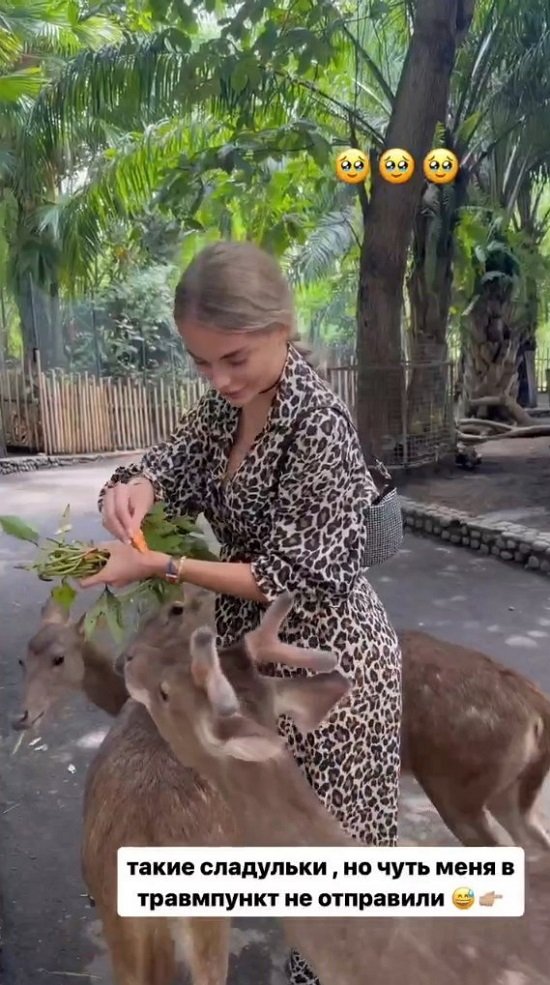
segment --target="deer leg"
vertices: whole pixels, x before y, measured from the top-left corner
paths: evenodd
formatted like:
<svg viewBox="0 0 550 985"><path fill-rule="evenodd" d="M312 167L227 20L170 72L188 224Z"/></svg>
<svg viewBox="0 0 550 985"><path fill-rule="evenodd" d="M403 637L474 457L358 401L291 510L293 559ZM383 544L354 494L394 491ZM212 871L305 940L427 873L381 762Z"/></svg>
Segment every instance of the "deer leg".
<svg viewBox="0 0 550 985"><path fill-rule="evenodd" d="M103 931L109 950L115 985L173 985L176 969L174 943L166 925L160 926L157 921L146 919L121 918L117 915L116 919L107 919L103 925Z"/></svg>
<svg viewBox="0 0 550 985"><path fill-rule="evenodd" d="M480 798L469 796L458 796L456 790L431 783L422 779L421 784L424 791L438 812L443 822L461 843L468 847L506 846L507 844L498 833L486 808Z"/></svg>
<svg viewBox="0 0 550 985"><path fill-rule="evenodd" d="M190 973L192 985L226 985L228 972L229 954L229 940L231 921L226 918L187 918L181 935L176 931L178 941L181 946L183 959ZM178 958L180 953L178 948Z"/></svg>
<svg viewBox="0 0 550 985"><path fill-rule="evenodd" d="M521 811L518 784L513 784L505 790L500 792L491 799L488 806L492 814L507 832L515 843L526 850L535 846L550 849L550 836L534 813L532 805L526 812Z"/></svg>

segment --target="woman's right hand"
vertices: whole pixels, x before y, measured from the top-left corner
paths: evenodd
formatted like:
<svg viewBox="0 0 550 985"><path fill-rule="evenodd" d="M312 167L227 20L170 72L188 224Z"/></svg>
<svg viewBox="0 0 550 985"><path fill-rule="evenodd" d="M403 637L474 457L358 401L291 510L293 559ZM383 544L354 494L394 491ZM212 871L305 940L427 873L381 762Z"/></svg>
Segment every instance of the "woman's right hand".
<svg viewBox="0 0 550 985"><path fill-rule="evenodd" d="M155 498L153 487L150 481L142 476L127 483L117 483L106 491L103 501L102 515L103 525L113 536L124 543L130 543L132 537L139 531L144 518L154 504Z"/></svg>

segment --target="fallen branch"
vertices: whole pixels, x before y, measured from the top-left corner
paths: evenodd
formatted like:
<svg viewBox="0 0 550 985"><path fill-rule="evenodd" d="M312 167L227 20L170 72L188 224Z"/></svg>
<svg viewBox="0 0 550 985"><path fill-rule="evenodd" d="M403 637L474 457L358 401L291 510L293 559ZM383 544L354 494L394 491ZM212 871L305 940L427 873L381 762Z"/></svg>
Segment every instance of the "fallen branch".
<svg viewBox="0 0 550 985"><path fill-rule="evenodd" d="M514 429L515 425L507 424L503 422L495 421L489 419L467 418L463 418L458 421L458 427L464 430L471 426L473 427L490 429L495 432L499 432L503 433L508 432Z"/></svg>
<svg viewBox="0 0 550 985"><path fill-rule="evenodd" d="M468 404L473 407L501 407L505 409L513 420L519 425L525 427L531 426L535 423L532 417L511 397L505 394L493 396L487 396L469 399Z"/></svg>
<svg viewBox="0 0 550 985"><path fill-rule="evenodd" d="M458 425L463 433L479 436L488 436L492 433L489 428L484 427L481 423L476 425L472 424L460 424Z"/></svg>
<svg viewBox="0 0 550 985"><path fill-rule="evenodd" d="M522 438L550 436L550 425L535 425L527 427L517 427L506 433L482 436L470 434L457 429L456 435L457 439L467 444L479 444L487 442L511 438Z"/></svg>

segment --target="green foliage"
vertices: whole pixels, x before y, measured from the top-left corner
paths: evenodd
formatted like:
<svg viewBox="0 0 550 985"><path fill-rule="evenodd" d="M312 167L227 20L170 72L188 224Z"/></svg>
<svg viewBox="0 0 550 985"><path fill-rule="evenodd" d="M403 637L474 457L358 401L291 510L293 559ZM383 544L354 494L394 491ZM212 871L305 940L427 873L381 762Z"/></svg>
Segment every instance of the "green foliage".
<svg viewBox="0 0 550 985"><path fill-rule="evenodd" d="M39 536L38 532L32 527L16 516L5 515L0 517L0 526L5 533L17 539L32 543L38 545Z"/></svg>
<svg viewBox="0 0 550 985"><path fill-rule="evenodd" d="M69 542L66 537L72 528L69 518L70 509L67 505L56 538L47 538L41 543L39 533L16 516L0 516L0 526L6 534L20 540L31 542L39 549L38 558L24 568L35 571L41 580L56 582L50 593L52 598L69 612L78 596L78 592L71 583L94 574L101 570L108 558L108 553L101 551L91 543L85 544L78 541ZM172 586L160 578L149 578L125 593L116 596L108 586L104 589L95 603L87 610L84 626L85 636L91 637L99 625L106 625L116 643L120 642L137 606L138 613L167 601L179 592L178 586ZM205 560L215 560L216 556L208 547L202 534L189 517L168 517L164 503L156 503L145 518L142 529L148 549L174 556L185 556Z"/></svg>
<svg viewBox="0 0 550 985"><path fill-rule="evenodd" d="M187 359L173 321L173 300L174 282L178 275L177 268L163 264L142 268L130 264L125 270L121 268L119 276L99 292L93 300L67 305L64 316L67 341L67 357L73 370L95 372L115 378L124 377L134 374L156 376L165 366L169 366L172 372L184 372L187 367Z"/></svg>
<svg viewBox="0 0 550 985"><path fill-rule="evenodd" d="M363 221L356 190L336 186L332 156L353 138L367 150L383 144L412 30L411 4L366 0L359 18L354 2L246 0L234 8L215 0L134 0L123 8L112 3L86 7L61 0L10 0L9 10L19 9L20 28L13 17L0 43L0 66L13 67L23 44L41 37L40 74L53 80L37 94L38 74L18 81L36 87L22 100L16 97L18 79L5 82L13 97L4 114L9 139L0 160L0 178L13 192L16 210L5 227L14 285L23 315L28 271L46 296L57 289L74 299L93 289L102 311L99 362L110 372L155 371L171 338L164 315L174 273L203 244L219 237L255 239L282 259L297 290L307 331L320 338L352 340L358 259ZM469 306L475 287L474 246L484 244L491 218L502 215L512 238L521 226L524 246L514 239L513 250L523 273L531 269L528 247L539 243L549 223L538 205L534 180L547 181L550 90L546 68L550 48L546 0L478 0L470 32L457 54L447 126L438 125L433 142L453 147L463 162L469 188L459 214L451 189L442 191L426 222L425 283L437 286L442 243L456 245L452 322ZM93 366L99 353L85 331L76 342L82 364ZM163 284L159 265L171 268ZM154 355L144 367L143 348ZM51 317L45 304L40 318Z"/></svg>

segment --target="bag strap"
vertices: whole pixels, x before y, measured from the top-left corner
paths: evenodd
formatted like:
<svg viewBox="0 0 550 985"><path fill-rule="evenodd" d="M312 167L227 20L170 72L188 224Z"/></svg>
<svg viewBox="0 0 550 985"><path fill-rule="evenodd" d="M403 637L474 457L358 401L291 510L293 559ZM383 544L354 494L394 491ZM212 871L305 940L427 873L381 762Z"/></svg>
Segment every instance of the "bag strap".
<svg viewBox="0 0 550 985"><path fill-rule="evenodd" d="M282 444L282 450L275 471L277 484L288 455L289 450L299 425L310 417L313 412L323 409L327 409L335 411L345 418L357 436L357 430L348 412L336 404L319 404L302 412L295 418L289 431L285 433ZM370 472L378 473L385 482L383 495L395 488L395 484L386 466L375 456L369 450L366 454L362 451L363 457Z"/></svg>

